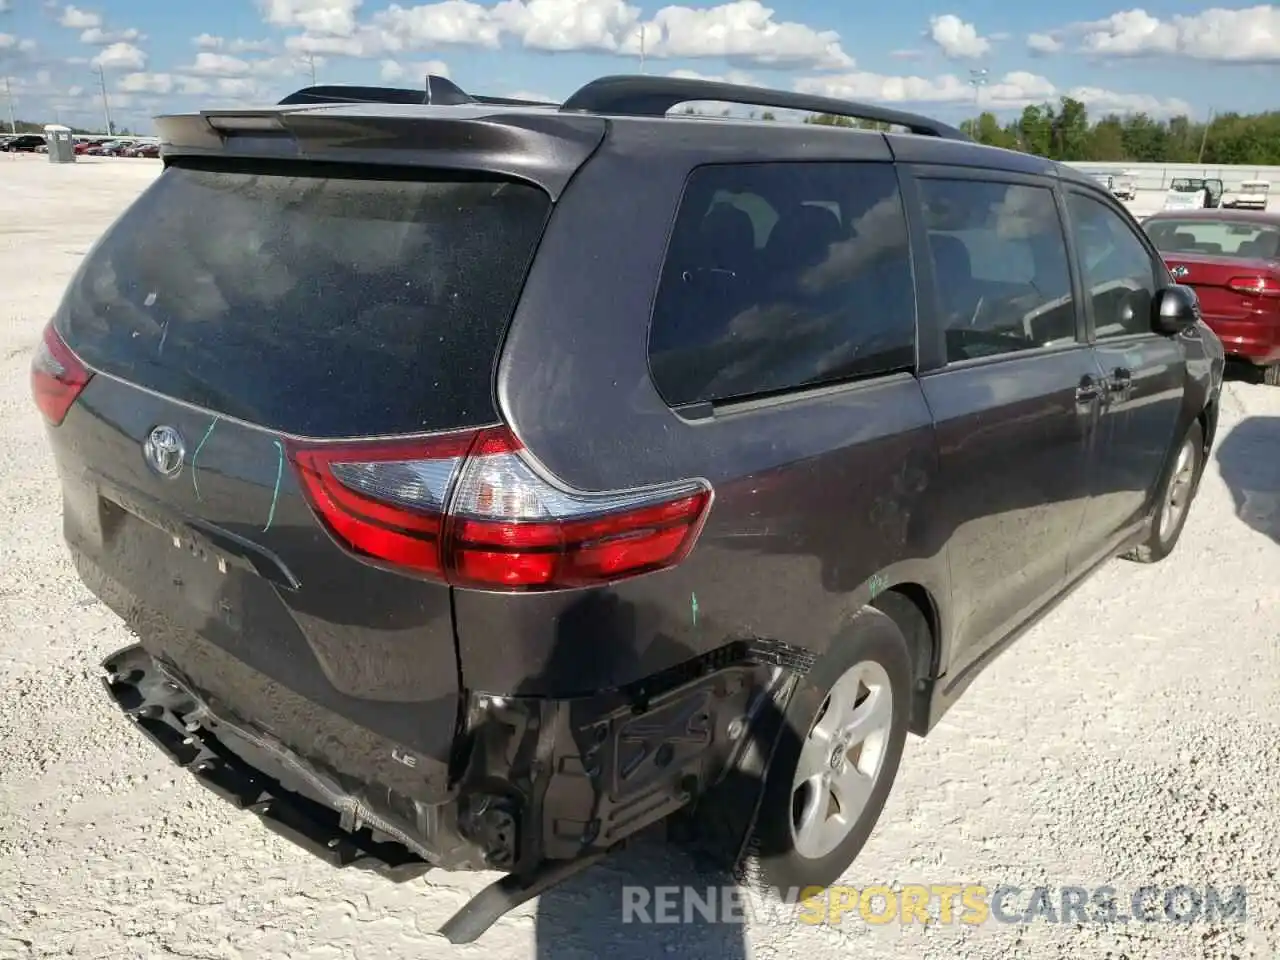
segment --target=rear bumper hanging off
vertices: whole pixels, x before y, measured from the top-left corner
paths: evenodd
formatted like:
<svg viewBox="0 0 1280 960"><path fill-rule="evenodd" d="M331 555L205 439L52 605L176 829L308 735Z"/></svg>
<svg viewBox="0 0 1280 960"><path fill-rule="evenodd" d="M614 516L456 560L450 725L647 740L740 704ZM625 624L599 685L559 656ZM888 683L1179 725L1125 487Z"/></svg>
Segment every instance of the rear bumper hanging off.
<svg viewBox="0 0 1280 960"><path fill-rule="evenodd" d="M727 776L743 756L753 718L763 702L772 702L789 670L739 651L722 651L686 665L674 676L648 678L645 691L620 691L576 701L475 697L463 732L469 758L450 801L409 818L392 815L398 804L378 808L361 797L361 787L315 760L302 757L195 688L174 665L135 644L104 660L104 686L117 705L154 744L205 786L235 806L256 814L267 827L332 866L369 870L399 883L432 869L502 869L506 875L463 907L440 931L455 943L474 940L509 910L591 864L645 828L681 810ZM743 830L755 804L739 786Z"/></svg>
<svg viewBox="0 0 1280 960"><path fill-rule="evenodd" d="M200 783L238 808L255 813L268 828L335 867L367 869L398 883L415 878L430 868L429 862L396 839L376 837L373 827L357 824L359 800L351 796L331 806L286 788L279 779L247 762L231 745L242 751L259 737L214 714L201 699L170 674L140 646L131 646L115 653L104 662L104 685L114 701L148 738L178 765L190 771Z"/></svg>

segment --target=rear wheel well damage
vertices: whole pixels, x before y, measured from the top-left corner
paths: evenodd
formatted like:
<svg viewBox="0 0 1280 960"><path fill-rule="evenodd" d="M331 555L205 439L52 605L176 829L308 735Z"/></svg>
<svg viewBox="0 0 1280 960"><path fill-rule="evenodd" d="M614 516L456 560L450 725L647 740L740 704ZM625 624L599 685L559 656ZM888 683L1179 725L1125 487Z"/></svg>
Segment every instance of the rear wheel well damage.
<svg viewBox="0 0 1280 960"><path fill-rule="evenodd" d="M1206 461L1216 436L1216 431L1218 416L1218 401L1210 400L1196 417L1202 429L1204 452Z"/></svg>
<svg viewBox="0 0 1280 960"><path fill-rule="evenodd" d="M940 636L938 606L927 588L916 583L902 583L885 590L871 601L871 605L891 618L907 640L913 663L913 692L909 730L922 737L928 728L928 714L933 683L939 668Z"/></svg>

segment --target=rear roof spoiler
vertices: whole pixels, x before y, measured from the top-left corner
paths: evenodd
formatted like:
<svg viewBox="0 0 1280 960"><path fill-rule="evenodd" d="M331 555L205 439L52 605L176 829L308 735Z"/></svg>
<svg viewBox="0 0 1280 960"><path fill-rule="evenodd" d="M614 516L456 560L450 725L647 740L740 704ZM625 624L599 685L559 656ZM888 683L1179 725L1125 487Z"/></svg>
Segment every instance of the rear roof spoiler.
<svg viewBox="0 0 1280 960"><path fill-rule="evenodd" d="M422 89L364 86L334 85L319 85L302 88L279 101L279 105L338 103L376 103L430 105L487 105L557 107L555 103L513 98L480 96L467 93L446 77L435 75L427 75Z"/></svg>
<svg viewBox="0 0 1280 960"><path fill-rule="evenodd" d="M699 101L722 102L844 117L901 127L915 134L971 143L971 138L961 130L926 116L866 103L765 88L698 79L626 75L605 76L587 83L561 105L545 101L483 96L468 93L444 76L426 75L422 89L364 86L322 85L303 88L282 99L279 105L337 103L379 103L436 105L484 105L559 108L560 112L623 116L661 117L678 104Z"/></svg>

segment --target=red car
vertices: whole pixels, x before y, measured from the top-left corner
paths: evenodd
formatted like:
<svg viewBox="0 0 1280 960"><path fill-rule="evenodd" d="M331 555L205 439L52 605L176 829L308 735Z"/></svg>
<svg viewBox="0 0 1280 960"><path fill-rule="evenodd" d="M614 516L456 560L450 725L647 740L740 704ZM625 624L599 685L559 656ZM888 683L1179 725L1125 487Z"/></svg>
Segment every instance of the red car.
<svg viewBox="0 0 1280 960"><path fill-rule="evenodd" d="M1177 281L1196 289L1205 321L1220 338L1229 357L1261 367L1265 383L1280 386L1280 213L1230 209L1200 209L1156 213L1142 223Z"/></svg>

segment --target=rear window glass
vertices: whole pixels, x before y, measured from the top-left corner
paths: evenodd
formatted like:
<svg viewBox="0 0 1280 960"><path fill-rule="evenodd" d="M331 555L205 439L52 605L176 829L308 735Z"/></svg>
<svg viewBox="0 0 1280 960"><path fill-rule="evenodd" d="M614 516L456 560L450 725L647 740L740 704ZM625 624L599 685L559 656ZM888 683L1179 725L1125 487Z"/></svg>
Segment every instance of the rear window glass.
<svg viewBox="0 0 1280 960"><path fill-rule="evenodd" d="M171 167L134 203L89 256L68 290L55 324L71 347L91 366L172 397L283 432L324 437L401 433L475 425L493 419L492 374L495 357L549 210L550 198L536 187L507 182L430 178L398 179Z"/></svg>
<svg viewBox="0 0 1280 960"><path fill-rule="evenodd" d="M906 221L894 169L886 163L794 162L705 166L693 172L679 208L656 299L649 339L650 364L655 386L669 405L733 400L914 368L916 304Z"/></svg>
<svg viewBox="0 0 1280 960"><path fill-rule="evenodd" d="M1151 240L1161 253L1218 255L1236 257L1280 258L1280 228L1270 225L1228 220L1196 219L1192 220L1158 219L1147 222L1146 228Z"/></svg>

